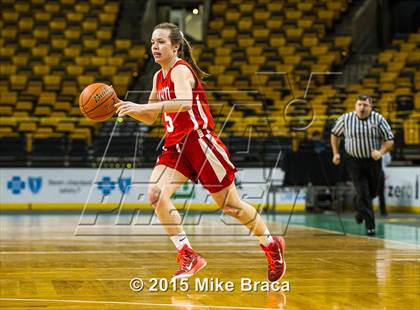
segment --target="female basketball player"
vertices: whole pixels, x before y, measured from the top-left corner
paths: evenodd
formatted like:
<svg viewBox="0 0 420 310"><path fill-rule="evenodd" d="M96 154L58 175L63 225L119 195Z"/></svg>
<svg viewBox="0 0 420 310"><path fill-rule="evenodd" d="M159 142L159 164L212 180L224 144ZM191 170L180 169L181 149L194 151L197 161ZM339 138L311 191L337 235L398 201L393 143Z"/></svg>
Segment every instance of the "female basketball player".
<svg viewBox="0 0 420 310"><path fill-rule="evenodd" d="M162 68L154 75L153 85L148 104L136 104L128 101L116 103L118 117L128 115L147 124L152 124L161 112L166 129L165 141L162 153L158 158L151 176L148 192L148 197L167 233L178 250L177 261L180 265L173 278L190 277L207 265L205 259L193 250L187 236L182 227L180 215L170 200L173 193L189 179L195 182L199 181L211 194L216 203L225 213L234 217L249 228L259 239L268 261L268 280L273 281L281 279L285 272L284 250L285 242L282 237L272 236L255 208L240 199L233 181L236 169L229 159L227 148L214 132L214 123L201 81L206 75L195 62L190 45L176 25L165 23L155 26L151 39L152 51L155 60Z"/></svg>

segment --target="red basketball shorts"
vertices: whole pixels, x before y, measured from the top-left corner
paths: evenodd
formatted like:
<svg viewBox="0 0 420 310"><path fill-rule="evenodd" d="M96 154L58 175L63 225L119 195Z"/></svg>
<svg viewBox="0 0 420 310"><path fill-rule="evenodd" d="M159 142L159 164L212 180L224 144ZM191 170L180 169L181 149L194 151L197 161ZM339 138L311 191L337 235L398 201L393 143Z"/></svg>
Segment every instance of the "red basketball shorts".
<svg viewBox="0 0 420 310"><path fill-rule="evenodd" d="M196 183L200 182L210 193L215 193L220 191L228 186L234 181L235 173L237 170L230 160L230 155L226 147L221 140L217 137L215 133L207 130L199 130L191 132L184 140L176 145L168 147L164 147L161 155L157 158L156 165L164 165L176 170L191 180Z"/></svg>

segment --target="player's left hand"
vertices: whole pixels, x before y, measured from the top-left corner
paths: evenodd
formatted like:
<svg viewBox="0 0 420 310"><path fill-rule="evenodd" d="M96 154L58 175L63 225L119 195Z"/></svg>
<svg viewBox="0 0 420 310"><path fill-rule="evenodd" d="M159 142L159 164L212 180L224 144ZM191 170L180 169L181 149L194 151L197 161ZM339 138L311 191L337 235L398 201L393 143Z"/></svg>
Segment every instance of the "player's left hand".
<svg viewBox="0 0 420 310"><path fill-rule="evenodd" d="M140 114L143 112L146 105L142 104L138 104L128 101L121 101L114 105L117 109L116 112L120 118L121 117L131 114Z"/></svg>
<svg viewBox="0 0 420 310"><path fill-rule="evenodd" d="M382 156L382 153L378 150L372 150L371 152L371 156L375 161L379 160Z"/></svg>

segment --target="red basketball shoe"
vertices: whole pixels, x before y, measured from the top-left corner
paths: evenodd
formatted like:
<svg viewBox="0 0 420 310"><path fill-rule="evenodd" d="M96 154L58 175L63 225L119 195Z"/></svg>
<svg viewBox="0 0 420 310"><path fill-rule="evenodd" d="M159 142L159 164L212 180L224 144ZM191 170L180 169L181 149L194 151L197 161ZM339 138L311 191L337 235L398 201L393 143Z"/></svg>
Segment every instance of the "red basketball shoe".
<svg viewBox="0 0 420 310"><path fill-rule="evenodd" d="M197 272L206 266L207 264L206 260L192 249L186 245L178 252L177 257L177 261L180 265L180 267L175 273L171 279L184 278L188 278L192 276Z"/></svg>
<svg viewBox="0 0 420 310"><path fill-rule="evenodd" d="M260 245L265 253L267 259L268 265L268 277L269 281L273 282L281 279L285 273L286 269L286 263L284 258L285 240L281 237L273 236L274 242L270 244L266 247L261 244Z"/></svg>

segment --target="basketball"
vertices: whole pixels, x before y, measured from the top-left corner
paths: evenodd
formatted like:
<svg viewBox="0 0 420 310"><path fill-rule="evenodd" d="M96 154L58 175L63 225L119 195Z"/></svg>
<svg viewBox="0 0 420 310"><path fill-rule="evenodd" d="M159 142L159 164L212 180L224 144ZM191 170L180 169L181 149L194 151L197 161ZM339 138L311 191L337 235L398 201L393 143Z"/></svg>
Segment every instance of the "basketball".
<svg viewBox="0 0 420 310"><path fill-rule="evenodd" d="M79 106L81 111L85 116L94 121L98 122L102 122L108 120L115 113L116 109L114 106L119 100L114 90L111 86L101 83L93 83L84 88L79 98Z"/></svg>

